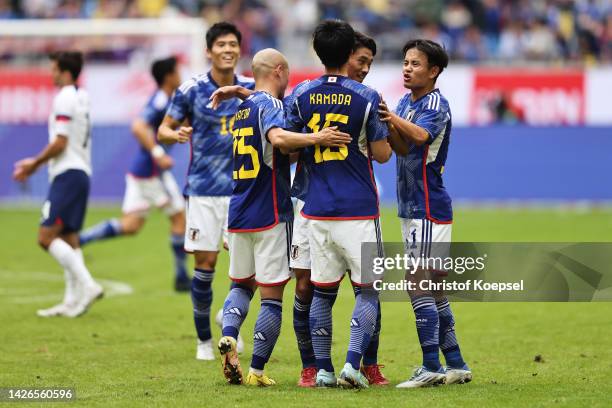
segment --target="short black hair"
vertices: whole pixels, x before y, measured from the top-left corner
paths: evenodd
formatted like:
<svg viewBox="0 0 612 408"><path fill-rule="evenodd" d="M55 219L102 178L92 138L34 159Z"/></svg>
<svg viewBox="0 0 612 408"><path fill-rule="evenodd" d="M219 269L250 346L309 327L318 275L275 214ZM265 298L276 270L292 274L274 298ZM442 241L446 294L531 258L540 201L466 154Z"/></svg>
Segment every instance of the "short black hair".
<svg viewBox="0 0 612 408"><path fill-rule="evenodd" d="M212 49L214 43L218 37L228 34L234 34L237 38L239 46L242 38L241 33L235 25L231 23L227 22L219 22L212 25L206 34L206 42L208 50Z"/></svg>
<svg viewBox="0 0 612 408"><path fill-rule="evenodd" d="M166 76L171 74L175 71L177 64L177 59L174 57L170 57L168 58L162 59L154 61L151 67L151 73L156 82L159 88L163 83Z"/></svg>
<svg viewBox="0 0 612 408"><path fill-rule="evenodd" d="M313 45L314 49L324 66L331 68L339 68L347 62L353 49L355 41L355 32L351 26L346 22L341 20L327 20L320 23L315 29L313 35Z"/></svg>
<svg viewBox="0 0 612 408"><path fill-rule="evenodd" d="M358 31L355 31L355 39L354 43L353 52L360 48L367 48L371 51L373 56L375 56L377 51L377 46L375 40L362 33Z"/></svg>
<svg viewBox="0 0 612 408"><path fill-rule="evenodd" d="M84 61L83 54L78 51L60 51L49 54L50 60L56 62L61 73L62 72L68 71L71 75L75 82L78 78L82 69Z"/></svg>
<svg viewBox="0 0 612 408"><path fill-rule="evenodd" d="M433 41L425 39L414 39L408 41L403 48L403 56L405 57L406 52L411 49L415 48L427 55L428 63L429 68L436 66L439 68L439 72L434 81L438 79L437 78L448 65L449 61L449 57L445 49L439 44Z"/></svg>

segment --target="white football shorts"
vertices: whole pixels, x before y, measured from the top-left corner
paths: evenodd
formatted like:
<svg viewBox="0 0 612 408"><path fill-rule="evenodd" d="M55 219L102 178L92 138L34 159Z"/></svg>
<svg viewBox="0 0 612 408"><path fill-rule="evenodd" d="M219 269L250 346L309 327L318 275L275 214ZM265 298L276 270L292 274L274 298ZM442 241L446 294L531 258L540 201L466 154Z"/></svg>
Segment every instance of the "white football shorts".
<svg viewBox="0 0 612 408"><path fill-rule="evenodd" d="M189 252L200 251L219 251L221 238L227 243L227 231L228 213L230 198L229 196L189 196L187 203L185 241L185 251Z"/></svg>
<svg viewBox="0 0 612 408"><path fill-rule="evenodd" d="M304 201L298 199L295 206L292 238L290 256L290 267L297 269L311 269L311 262L310 247L308 237L308 219L302 216L301 211L304 205Z"/></svg>
<svg viewBox="0 0 612 408"><path fill-rule="evenodd" d="M421 257L426 259L430 259L431 265L437 265L444 264L444 262L438 261L448 257L450 254L450 248L452 228L452 224L441 224L433 222L427 219L410 219L400 218L401 228L405 251L407 255L417 258ZM442 272L447 272L437 266L430 269Z"/></svg>
<svg viewBox="0 0 612 408"><path fill-rule="evenodd" d="M151 207L162 208L167 215L171 216L177 214L185 209L185 202L182 193L175 180L171 172L165 171L161 175L148 178L139 178L129 174L126 175L126 188L122 208L123 214L133 213L137 213L143 217L148 215Z"/></svg>
<svg viewBox="0 0 612 408"><path fill-rule="evenodd" d="M309 240L311 255L311 281L316 286L336 286L342 279L346 271L350 269L350 278L353 284L359 286L368 286L375 280L373 274L362 274L362 243L373 243L368 248L372 249L372 254L364 254L364 259L372 258L383 255L382 238L379 219L334 221L330 220L320 220L308 219Z"/></svg>
<svg viewBox="0 0 612 408"><path fill-rule="evenodd" d="M289 252L291 229L291 223L281 222L272 228L256 232L230 232L228 241L230 258L229 276L235 282L241 282L254 277L259 286L275 286L285 284L292 276L289 269Z"/></svg>

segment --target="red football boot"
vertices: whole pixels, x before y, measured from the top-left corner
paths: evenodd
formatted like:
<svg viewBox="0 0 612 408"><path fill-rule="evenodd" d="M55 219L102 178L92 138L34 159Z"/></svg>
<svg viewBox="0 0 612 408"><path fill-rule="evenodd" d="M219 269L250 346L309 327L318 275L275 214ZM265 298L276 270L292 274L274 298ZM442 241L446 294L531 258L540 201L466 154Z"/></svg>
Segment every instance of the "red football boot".
<svg viewBox="0 0 612 408"><path fill-rule="evenodd" d="M308 367L306 368L302 369L300 379L297 385L300 387L315 387L316 385L316 377L317 371L316 367Z"/></svg>
<svg viewBox="0 0 612 408"><path fill-rule="evenodd" d="M368 379L370 385L377 385L382 386L390 384L390 381L386 379L380 370L385 365L372 364L374 365L362 366L361 371L364 376Z"/></svg>

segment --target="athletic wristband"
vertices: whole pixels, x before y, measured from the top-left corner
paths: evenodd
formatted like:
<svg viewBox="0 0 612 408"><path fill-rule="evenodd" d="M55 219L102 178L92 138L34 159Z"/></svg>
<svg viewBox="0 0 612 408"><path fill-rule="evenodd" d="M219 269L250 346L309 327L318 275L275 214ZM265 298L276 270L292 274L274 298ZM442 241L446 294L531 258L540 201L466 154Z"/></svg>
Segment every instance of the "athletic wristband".
<svg viewBox="0 0 612 408"><path fill-rule="evenodd" d="M153 148L152 148L150 152L153 158L158 159L162 157L166 154L164 149L159 145L157 145Z"/></svg>

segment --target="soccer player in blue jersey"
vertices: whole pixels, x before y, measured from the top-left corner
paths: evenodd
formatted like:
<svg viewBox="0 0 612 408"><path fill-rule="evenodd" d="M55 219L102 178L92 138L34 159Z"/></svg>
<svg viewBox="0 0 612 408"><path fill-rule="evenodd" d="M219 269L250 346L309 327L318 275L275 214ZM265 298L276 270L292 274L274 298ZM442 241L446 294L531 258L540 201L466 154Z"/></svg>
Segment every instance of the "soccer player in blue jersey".
<svg viewBox="0 0 612 408"><path fill-rule="evenodd" d="M340 148L325 148L316 144L309 152L308 187L302 215L308 219L309 241L311 252L311 280L315 287L310 312L309 325L318 372L316 379L317 386L334 386L338 384L360 388L368 386L368 381L360 371L361 358L370 341L376 322L378 297L371 288L372 278L361 273L361 243L366 242L382 242L380 235L378 197L374 180L371 159L384 163L390 159L391 149L387 142L388 128L379 120L378 109L380 98L376 91L348 77L348 62L355 43L354 29L343 21L325 21L316 27L313 37L313 46L325 68L325 75L308 83L297 91L287 119L289 127L299 131L306 127L314 131L335 125L352 136L351 144ZM363 287L357 295L351 323L351 338L345 364L340 374L340 379L336 379L331 359L332 307L337 296L339 284L347 269L351 270L350 277L353 285Z"/></svg>
<svg viewBox="0 0 612 408"><path fill-rule="evenodd" d="M206 34L207 54L213 68L207 73L193 78L183 83L174 94L167 112L158 131L158 139L163 143L191 143L191 157L184 194L188 196L186 220L185 250L194 253L195 269L192 281L192 296L195 325L198 337L198 344L196 358L204 360L214 360L210 327L210 307L212 303L212 283L221 239L227 226L227 216L230 196L232 192L232 138L231 133L234 115L240 102L237 98L225 101L215 110L210 106L210 96L220 86L236 84L253 89L254 80L234 74L240 54L241 34L232 23L222 22L213 25Z"/></svg>
<svg viewBox="0 0 612 408"><path fill-rule="evenodd" d="M156 143L155 134L165 114L171 97L181 82L176 58L172 57L155 61L151 67L151 73L158 87L149 99L139 118L132 122L132 133L141 145L126 177L126 187L122 210L123 214L121 219L113 218L102 222L80 233L80 242L83 246L95 241L127 235L133 235L139 232L146 222L146 218L152 206L162 208L169 215L170 223L171 245L175 262L175 290L186 291L190 289L190 280L185 267L184 236L185 228L184 199L178 185L169 170L173 165L173 160L162 146Z"/></svg>
<svg viewBox="0 0 612 408"><path fill-rule="evenodd" d="M382 103L380 112L383 120L388 122L392 135L397 154L397 182L398 210L406 252L416 257L425 256L445 258L448 254L448 244L451 240L452 216L451 200L442 182L442 176L447 157L452 125L451 113L448 101L435 86L436 80L448 63L448 57L444 49L437 43L427 40L409 40L403 48L404 59L403 68L404 86L411 91L401 99L394 114L387 109L386 104ZM448 300L442 292L415 291L410 293L412 305L415 314L417 331L423 354L423 364L414 373L410 379L397 386L401 388L414 388L436 384L444 381L448 384L469 382L473 375L462 357L454 329L454 319ZM417 279L428 275L437 278L446 271L417 271ZM444 355L447 365L446 370L442 367L439 358L439 348Z"/></svg>
<svg viewBox="0 0 612 408"><path fill-rule="evenodd" d="M282 299L284 287L291 277L288 263L293 213L290 192L289 152L293 149L314 145L337 147L341 148L351 141L350 135L337 131L335 127L308 134L294 133L283 130L285 123L283 104L278 98L282 97L288 82L289 69L285 57L275 49L265 49L254 55L252 67L256 82L255 92L240 105L235 116L233 133L234 143L233 178L235 182L229 208L228 228L229 232L230 267L229 275L235 284L225 300L223 319L223 336L218 343L223 359L223 373L230 384L242 384L242 375L236 348L236 337L247 314L255 286L259 287L261 298L261 307L254 329L254 348L249 373L244 382L246 385L265 386L275 385L275 381L263 373L264 367L269 359L280 332L282 315Z"/></svg>
<svg viewBox="0 0 612 408"><path fill-rule="evenodd" d="M293 181L291 193L297 202L294 212L290 266L296 278L296 290L294 302L293 319L294 329L302 362L302 369L298 386L303 387L314 387L317 373L316 365L309 325L309 317L314 288L310 280L311 276L310 247L308 239L308 220L302 216L301 212L306 198L309 162L307 152L301 152L298 159L296 171ZM347 76L355 81L362 82L368 74L376 52L376 44L374 40L359 32L355 32L355 43L348 61ZM390 383L381 372L377 359L381 321L380 305L379 303L375 329L368 346L363 355L362 373L366 376L370 385L386 385ZM254 92L237 86L219 88L212 96L214 107L219 101L236 96L244 99ZM295 95L310 81L306 80L295 87L292 93L283 99L286 114L295 100ZM361 292L359 286L354 286L355 296Z"/></svg>

